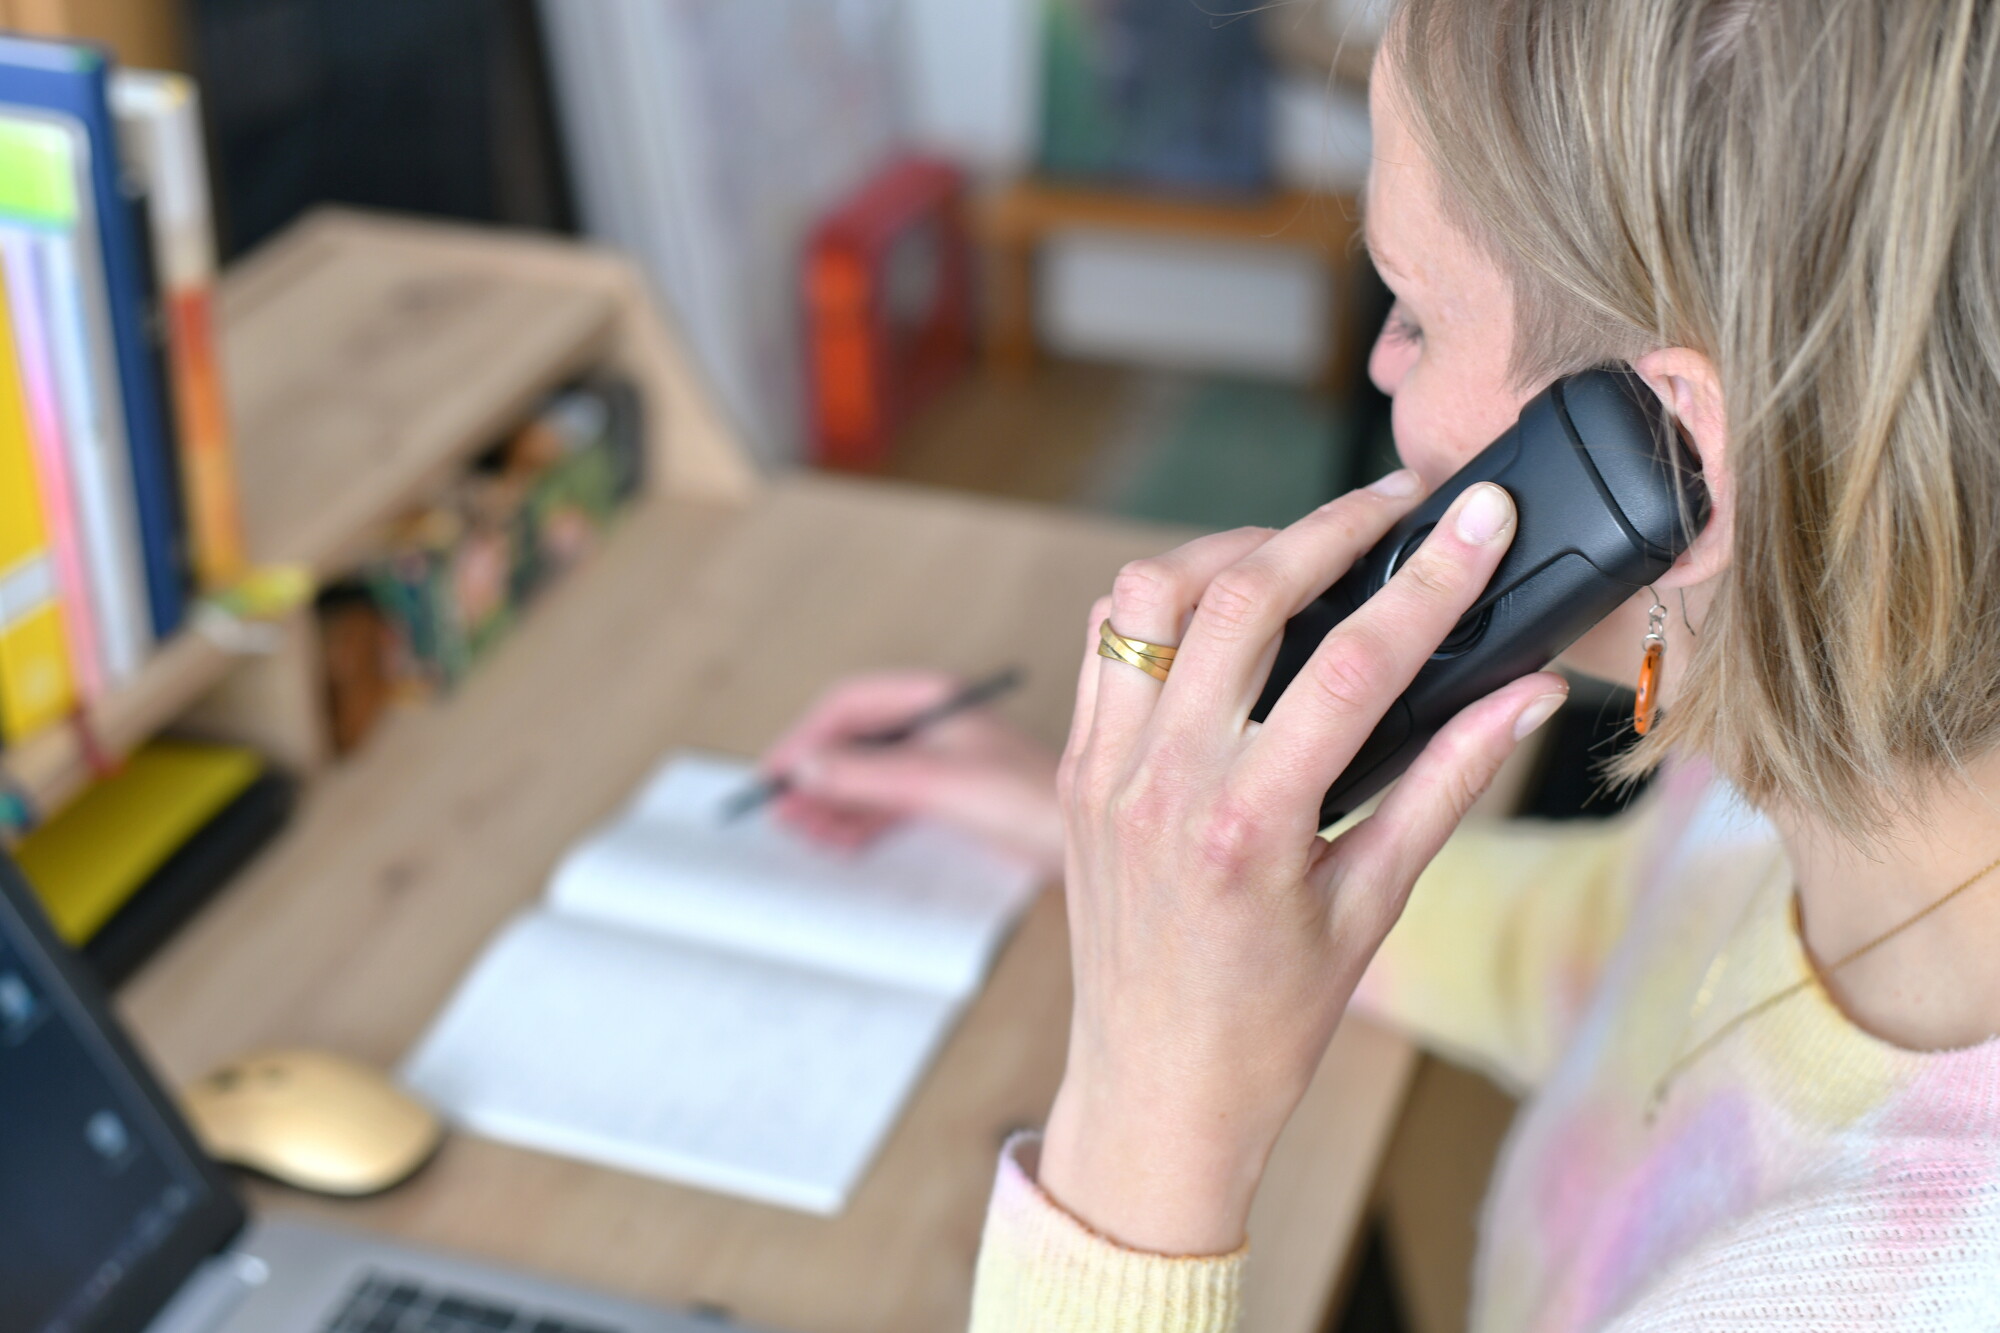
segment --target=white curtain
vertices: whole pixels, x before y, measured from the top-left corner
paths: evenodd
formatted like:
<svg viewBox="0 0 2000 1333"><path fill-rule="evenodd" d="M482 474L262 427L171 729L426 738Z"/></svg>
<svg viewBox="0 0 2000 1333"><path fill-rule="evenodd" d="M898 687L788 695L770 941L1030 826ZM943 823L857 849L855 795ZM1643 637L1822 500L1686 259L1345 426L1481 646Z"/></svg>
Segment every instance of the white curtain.
<svg viewBox="0 0 2000 1333"><path fill-rule="evenodd" d="M815 220L885 159L902 137L897 0L540 0L564 133L584 225L591 235L633 254L653 277L660 297L684 330L718 392L757 453L771 463L797 460L805 447L798 280L803 245Z"/></svg>

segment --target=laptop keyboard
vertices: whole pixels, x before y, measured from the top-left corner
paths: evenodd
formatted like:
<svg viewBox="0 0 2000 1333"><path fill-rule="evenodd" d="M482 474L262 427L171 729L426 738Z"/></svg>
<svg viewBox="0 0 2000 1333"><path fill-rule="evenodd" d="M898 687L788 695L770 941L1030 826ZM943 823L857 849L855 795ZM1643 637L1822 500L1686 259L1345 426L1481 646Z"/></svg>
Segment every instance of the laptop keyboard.
<svg viewBox="0 0 2000 1333"><path fill-rule="evenodd" d="M370 1275L364 1278L326 1328L324 1333L621 1333L617 1330L594 1324L582 1324L458 1293L437 1290L410 1279Z"/></svg>

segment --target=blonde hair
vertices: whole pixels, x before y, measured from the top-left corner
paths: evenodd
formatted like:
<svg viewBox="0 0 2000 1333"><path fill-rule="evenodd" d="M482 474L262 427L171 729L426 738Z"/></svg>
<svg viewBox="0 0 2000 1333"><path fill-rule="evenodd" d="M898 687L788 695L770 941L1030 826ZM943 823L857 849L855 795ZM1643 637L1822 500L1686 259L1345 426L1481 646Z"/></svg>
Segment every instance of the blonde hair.
<svg viewBox="0 0 2000 1333"><path fill-rule="evenodd" d="M1612 771L1622 778L1649 771L1670 748L1705 752L1757 805L1802 808L1867 835L1933 783L2000 743L2000 56L2000 7L1989 0L1404 0L1388 38L1410 122L1438 172L1449 210L1510 272L1518 305L1514 374L1526 384L1657 347L1690 346L1715 362L1725 397L1735 501L1732 562L1695 640L1669 713Z"/></svg>

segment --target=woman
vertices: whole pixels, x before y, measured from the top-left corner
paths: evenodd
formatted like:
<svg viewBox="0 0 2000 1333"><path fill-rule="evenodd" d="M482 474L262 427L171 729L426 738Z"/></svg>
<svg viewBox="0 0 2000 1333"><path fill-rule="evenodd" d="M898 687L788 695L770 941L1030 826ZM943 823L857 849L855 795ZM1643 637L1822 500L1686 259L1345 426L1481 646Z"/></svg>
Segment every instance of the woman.
<svg viewBox="0 0 2000 1333"><path fill-rule="evenodd" d="M1249 1205L1267 1154L1352 998L1528 1090L1486 1205L1472 1322L1477 1329L1999 1327L2000 1320L2000 680L2000 12L1988 0L1405 0L1377 70L1368 236L1398 302L1373 356L1407 469L1277 532L1221 533L1126 570L1091 624L1180 651L1165 679L1088 655L1059 778L994 723L969 722L930 751L871 760L827 744L938 687L913 679L867 681L830 699L773 758L815 757L791 817L830 839L864 837L883 817L924 809L1062 857L1072 921L1076 1002L1066 1074L1044 1136L1005 1151L982 1252L974 1328L1209 1329L1233 1325ZM1712 493L1711 521L1656 589L1667 607L1666 711L1623 767L1634 773L1676 756L1656 794L1603 832L1450 832L1510 749L1560 702L1561 678L1538 673L1459 716L1374 812L1327 843L1312 837L1319 793L1484 582L1511 534L1512 504L1493 488L1470 491L1403 575L1328 640L1261 729L1244 721L1282 622L1561 373L1612 359L1630 362L1680 418ZM1655 599L1646 593L1576 644L1568 667L1630 681Z"/></svg>

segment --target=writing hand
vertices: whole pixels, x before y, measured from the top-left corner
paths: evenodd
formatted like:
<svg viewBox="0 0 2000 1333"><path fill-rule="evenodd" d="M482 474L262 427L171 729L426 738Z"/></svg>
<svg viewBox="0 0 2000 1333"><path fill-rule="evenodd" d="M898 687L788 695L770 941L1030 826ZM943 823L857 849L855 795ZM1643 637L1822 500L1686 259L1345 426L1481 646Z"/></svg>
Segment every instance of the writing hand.
<svg viewBox="0 0 2000 1333"><path fill-rule="evenodd" d="M973 709L935 724L901 745L885 748L851 748L844 743L900 722L954 695L963 682L943 672L907 671L862 675L835 683L767 754L761 766L768 773L790 773L795 786L775 803L776 816L813 839L838 847L861 846L903 818L934 818L1035 863L1052 877L1062 868L1061 821L1055 800L1056 755L987 708Z"/></svg>

